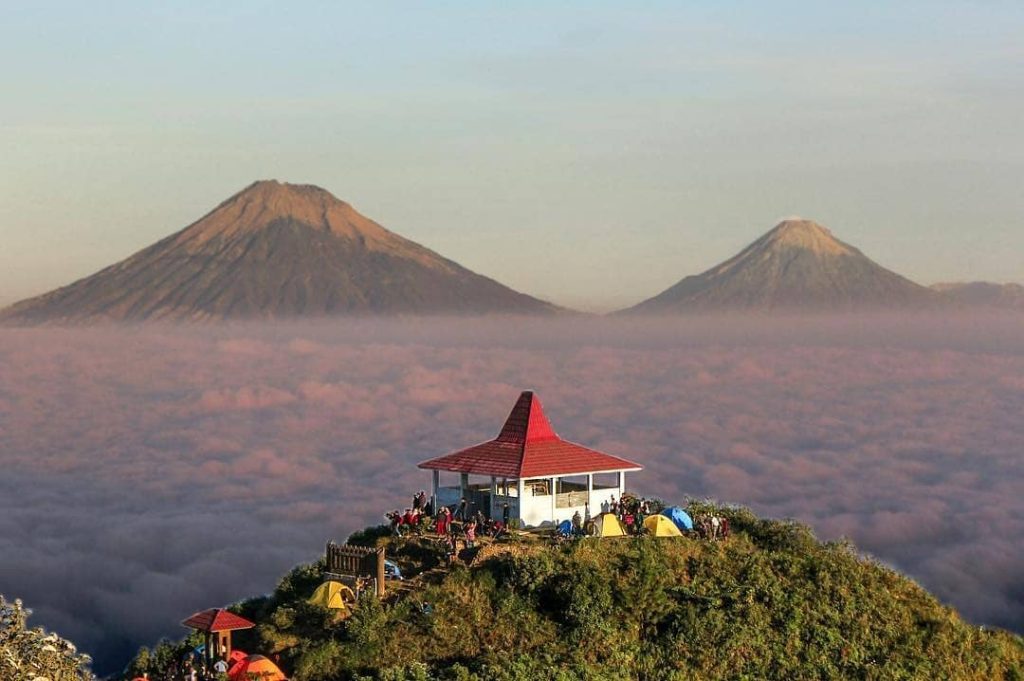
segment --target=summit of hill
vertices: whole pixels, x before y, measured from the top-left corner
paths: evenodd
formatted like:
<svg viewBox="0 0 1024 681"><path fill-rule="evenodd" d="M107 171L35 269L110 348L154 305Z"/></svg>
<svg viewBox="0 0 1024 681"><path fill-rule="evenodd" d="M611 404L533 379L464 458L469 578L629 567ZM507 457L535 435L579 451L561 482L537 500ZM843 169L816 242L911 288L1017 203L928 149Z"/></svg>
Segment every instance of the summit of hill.
<svg viewBox="0 0 1024 681"><path fill-rule="evenodd" d="M426 525L415 533L396 538L388 527L369 528L348 538L351 545L383 548L405 575L405 581L389 581L383 599L366 592L348 609L332 610L309 600L326 578L325 560L296 567L280 581L273 593L236 604L232 610L260 625L238 637L237 646L273 657L292 681L390 680L453 681L597 680L828 679L949 679L994 681L1024 678L1024 643L1018 635L968 624L909 578L860 554L847 542L820 543L802 524L761 519L746 509L691 501L686 510L696 518L716 513L733 528L728 538L713 540L695 535L559 539L549 533L515 532L460 550L449 565L442 543ZM154 660L171 658L195 643L188 641L142 652L125 674L160 671Z"/></svg>

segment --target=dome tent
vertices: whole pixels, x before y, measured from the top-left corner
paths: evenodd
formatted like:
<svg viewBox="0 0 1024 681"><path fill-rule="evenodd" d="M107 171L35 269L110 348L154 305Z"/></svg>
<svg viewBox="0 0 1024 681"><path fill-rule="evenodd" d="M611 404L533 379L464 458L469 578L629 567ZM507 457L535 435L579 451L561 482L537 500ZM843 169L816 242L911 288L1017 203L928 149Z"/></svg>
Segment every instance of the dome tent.
<svg viewBox="0 0 1024 681"><path fill-rule="evenodd" d="M349 603L354 603L356 599L355 595L351 588L337 581L326 581L317 588L307 602L314 605L319 605L328 609L347 609Z"/></svg>
<svg viewBox="0 0 1024 681"><path fill-rule="evenodd" d="M598 537L620 537L626 535L626 531L620 520L613 513L605 513L598 516L594 522L594 535Z"/></svg>
<svg viewBox="0 0 1024 681"><path fill-rule="evenodd" d="M228 678L232 681L248 681L255 678L261 681L287 681L287 678L275 663L262 655L251 655L237 663L227 672Z"/></svg>
<svg viewBox="0 0 1024 681"><path fill-rule="evenodd" d="M673 521L679 530L684 532L693 530L693 521L689 514L682 508L678 506L675 506L664 509L660 514L667 517Z"/></svg>
<svg viewBox="0 0 1024 681"><path fill-rule="evenodd" d="M673 520L664 515L656 514L648 517L644 520L644 527L650 535L657 537L681 537L682 533Z"/></svg>

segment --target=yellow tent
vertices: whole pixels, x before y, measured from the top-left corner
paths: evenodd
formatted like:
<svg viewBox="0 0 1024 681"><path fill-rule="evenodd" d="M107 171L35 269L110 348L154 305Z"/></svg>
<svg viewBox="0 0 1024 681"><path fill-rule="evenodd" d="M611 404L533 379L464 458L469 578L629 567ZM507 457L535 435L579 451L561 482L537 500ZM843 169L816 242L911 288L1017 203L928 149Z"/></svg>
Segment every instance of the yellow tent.
<svg viewBox="0 0 1024 681"><path fill-rule="evenodd" d="M656 514L647 517L644 521L644 526L651 535L657 537L678 537L683 535L674 522L669 518L660 514Z"/></svg>
<svg viewBox="0 0 1024 681"><path fill-rule="evenodd" d="M356 599L354 592L348 586L336 581L327 581L320 585L315 591L308 601L310 604L317 605L330 609L347 609L349 603L354 603Z"/></svg>
<svg viewBox="0 0 1024 681"><path fill-rule="evenodd" d="M598 516L594 521L594 535L598 537L618 537L627 535L625 529L617 517L611 513L605 513Z"/></svg>

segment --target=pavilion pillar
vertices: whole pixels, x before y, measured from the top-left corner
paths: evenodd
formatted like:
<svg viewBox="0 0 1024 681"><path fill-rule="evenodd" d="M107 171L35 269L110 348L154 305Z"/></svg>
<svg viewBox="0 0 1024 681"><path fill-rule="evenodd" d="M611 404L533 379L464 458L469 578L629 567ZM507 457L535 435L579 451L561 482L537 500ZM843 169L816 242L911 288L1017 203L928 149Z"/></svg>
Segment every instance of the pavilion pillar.
<svg viewBox="0 0 1024 681"><path fill-rule="evenodd" d="M593 489L593 473L587 475L587 502L588 506L591 502Z"/></svg>
<svg viewBox="0 0 1024 681"><path fill-rule="evenodd" d="M497 477L492 475L491 478L487 518L493 518L495 509L497 490Z"/></svg>
<svg viewBox="0 0 1024 681"><path fill-rule="evenodd" d="M625 471L618 471L618 497L621 504L622 496L625 490Z"/></svg>
<svg viewBox="0 0 1024 681"><path fill-rule="evenodd" d="M525 487L523 479L519 478L517 481L517 490L516 513L515 517L520 521L520 526L524 523L523 518L525 499L524 500Z"/></svg>
<svg viewBox="0 0 1024 681"><path fill-rule="evenodd" d="M439 470L432 470L432 484L431 507L433 513L437 513L438 506L437 497L439 485Z"/></svg>
<svg viewBox="0 0 1024 681"><path fill-rule="evenodd" d="M468 473L460 473L460 500L466 497L468 485Z"/></svg>
<svg viewBox="0 0 1024 681"><path fill-rule="evenodd" d="M558 493L557 486L558 477L551 477L551 502L550 517L552 522L556 522L557 491Z"/></svg>

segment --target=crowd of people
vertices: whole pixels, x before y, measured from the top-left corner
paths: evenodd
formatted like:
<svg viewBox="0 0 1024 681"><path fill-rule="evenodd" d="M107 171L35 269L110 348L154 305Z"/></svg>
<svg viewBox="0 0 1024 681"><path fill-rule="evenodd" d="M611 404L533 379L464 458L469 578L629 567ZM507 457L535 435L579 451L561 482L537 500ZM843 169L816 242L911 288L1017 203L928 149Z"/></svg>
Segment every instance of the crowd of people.
<svg viewBox="0 0 1024 681"><path fill-rule="evenodd" d="M441 506L435 511L425 491L421 490L412 497L412 506L399 513L397 509L385 514L392 534L399 537L413 535L423 536L434 534L443 545L449 562L453 562L458 554L460 544L467 549L473 548L480 536L496 538L506 532L509 525L510 511L508 504L504 504L501 520L488 518L482 510L473 506L464 496L455 507Z"/></svg>
<svg viewBox="0 0 1024 681"><path fill-rule="evenodd" d="M664 510L664 504L658 500L634 496L627 493L617 500L613 495L608 501L601 504L601 514L610 513L618 518L628 535L638 536L646 533L645 520L653 514L657 514ZM695 536L704 539L718 540L727 538L730 533L728 518L705 513L694 518L693 532ZM588 536L594 534L594 522L590 514L589 505L586 505L582 514L578 511L572 516L570 535L575 536Z"/></svg>
<svg viewBox="0 0 1024 681"><path fill-rule="evenodd" d="M621 499L617 500L613 495L609 501L602 504L602 513L611 513L617 517L626 529L627 534L638 535L644 533L644 522L648 516L658 513L663 509L663 505L656 501L627 494L623 494Z"/></svg>
<svg viewBox="0 0 1024 681"><path fill-rule="evenodd" d="M700 537L704 539L716 540L725 539L730 536L730 525L727 517L714 515L699 515L693 519L694 521L694 531Z"/></svg>
<svg viewBox="0 0 1024 681"><path fill-rule="evenodd" d="M421 490L412 496L412 505L400 512L396 509L386 514L393 535L400 536L433 534L443 543L450 562L457 556L460 543L466 548L473 548L480 536L495 538L501 536L509 528L510 512L508 504L504 504L501 519L488 518L481 509L476 508L464 497L453 507L441 506L435 511L425 491ZM619 519L628 535L641 535L646 533L644 522L648 517L665 509L661 501L625 493L619 500L612 496L600 506L600 514L611 513ZM718 540L727 538L730 533L728 518L712 514L702 514L693 518L693 534L703 539ZM575 536L588 536L594 534L594 523L589 504L585 504L583 512L576 511L572 517L570 535Z"/></svg>

